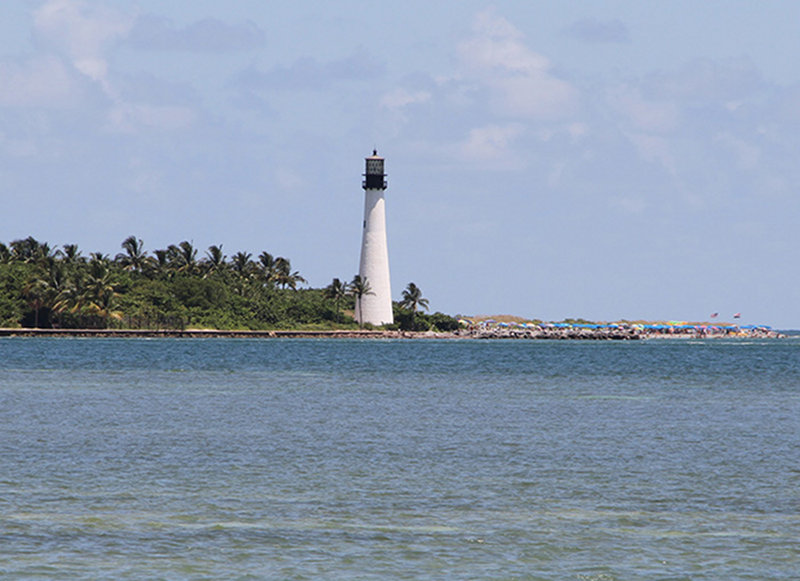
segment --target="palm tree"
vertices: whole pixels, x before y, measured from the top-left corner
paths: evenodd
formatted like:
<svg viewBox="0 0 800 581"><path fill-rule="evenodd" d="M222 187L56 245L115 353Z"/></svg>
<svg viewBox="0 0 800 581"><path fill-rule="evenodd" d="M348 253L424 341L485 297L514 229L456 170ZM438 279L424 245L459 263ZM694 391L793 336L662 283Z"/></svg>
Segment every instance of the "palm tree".
<svg viewBox="0 0 800 581"><path fill-rule="evenodd" d="M111 261L109 255L98 252L91 252L90 255L90 263L101 263L107 267Z"/></svg>
<svg viewBox="0 0 800 581"><path fill-rule="evenodd" d="M269 253L264 251L259 254L257 267L262 276L265 283L270 286L274 285L274 281L276 272L276 262L274 257Z"/></svg>
<svg viewBox="0 0 800 581"><path fill-rule="evenodd" d="M62 311L59 307L58 303L61 296L70 286L75 278L76 270L71 264L66 262L53 260L48 270L47 306L49 310L48 315L48 324L52 327L52 315L56 314L60 324L61 315Z"/></svg>
<svg viewBox="0 0 800 581"><path fill-rule="evenodd" d="M277 285L284 289L288 286L293 290L296 290L298 283L303 283L308 282L299 273L299 271L291 272L291 265L289 259L278 257L275 260L275 272L273 279Z"/></svg>
<svg viewBox="0 0 800 581"><path fill-rule="evenodd" d="M400 304L401 307L411 310L411 322L412 330L415 329L415 316L420 306L426 310L428 309L428 300L422 297L421 291L412 281L403 292Z"/></svg>
<svg viewBox="0 0 800 581"><path fill-rule="evenodd" d="M205 269L205 277L212 275L212 274L222 272L226 266L226 258L222 250L222 245L217 246L213 245L208 248L206 253L207 257L201 261Z"/></svg>
<svg viewBox="0 0 800 581"><path fill-rule="evenodd" d="M67 265L53 257L49 257L46 262L37 266L36 271L28 281L23 289L23 293L29 305L34 311L34 326L38 328L40 324L40 314L43 310L47 317L46 326L50 327L52 323L51 317L53 312L59 312L56 307L60 293L67 287L68 280Z"/></svg>
<svg viewBox="0 0 800 581"><path fill-rule="evenodd" d="M354 279L349 285L349 294L355 297L355 317L360 326L362 325L361 302L362 297L366 295L370 295L374 294L368 281L366 278L359 275L355 275Z"/></svg>
<svg viewBox="0 0 800 581"><path fill-rule="evenodd" d="M231 267L237 274L243 278L247 278L252 271L254 266L251 260L251 253L240 251L231 257Z"/></svg>
<svg viewBox="0 0 800 581"><path fill-rule="evenodd" d="M71 265L85 262L85 258L82 256L77 244L66 244L62 246L63 250L60 251L64 263Z"/></svg>
<svg viewBox="0 0 800 581"><path fill-rule="evenodd" d="M26 263L35 262L41 254L41 248L42 244L37 240L31 236L24 239L13 240L10 244L12 258L17 261Z"/></svg>
<svg viewBox="0 0 800 581"><path fill-rule="evenodd" d="M40 312L46 303L49 292L48 280L44 276L33 276L27 283L23 289L23 293L29 305L33 310L34 314L34 327L39 329L39 318Z"/></svg>
<svg viewBox="0 0 800 581"><path fill-rule="evenodd" d="M181 241L178 246L170 245L167 249L168 264L178 272L189 274L195 273L198 265L197 260L197 251L189 241Z"/></svg>
<svg viewBox="0 0 800 581"><path fill-rule="evenodd" d="M130 236L122 242L121 246L125 252L116 255L115 260L126 270L134 272L141 272L152 266L152 259L144 252L142 239L138 239L134 236Z"/></svg>
<svg viewBox="0 0 800 581"><path fill-rule="evenodd" d="M340 321L340 311L339 307L341 300L347 296L348 290L348 283L342 283L338 278L334 278L332 282L324 291L325 298L334 301L337 322Z"/></svg>
<svg viewBox="0 0 800 581"><path fill-rule="evenodd" d="M117 295L112 273L106 260L92 260L89 265L89 271L82 287L77 307L86 314L96 316L106 320L110 318L119 318L120 314L110 310Z"/></svg>
<svg viewBox="0 0 800 581"><path fill-rule="evenodd" d="M42 265L46 266L48 260L56 257L56 252L51 249L48 243L41 243L30 235L25 239L15 240L10 243L10 259L15 261Z"/></svg>
<svg viewBox="0 0 800 581"><path fill-rule="evenodd" d="M158 249L153 252L154 258L154 270L159 275L164 275L170 279L173 273L170 269L171 268L170 261L170 249Z"/></svg>
<svg viewBox="0 0 800 581"><path fill-rule="evenodd" d="M65 282L54 299L52 309L60 317L63 313L68 312L74 314L79 312L83 304L83 294L84 280L86 277L85 269L75 269L71 269Z"/></svg>

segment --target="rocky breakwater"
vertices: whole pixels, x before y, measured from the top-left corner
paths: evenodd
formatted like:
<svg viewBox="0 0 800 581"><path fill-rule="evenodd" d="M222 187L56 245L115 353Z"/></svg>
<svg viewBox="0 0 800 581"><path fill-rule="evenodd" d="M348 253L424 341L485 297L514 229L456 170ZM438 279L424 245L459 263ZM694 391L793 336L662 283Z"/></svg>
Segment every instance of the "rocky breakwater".
<svg viewBox="0 0 800 581"><path fill-rule="evenodd" d="M672 324L636 324L621 323L617 324L519 323L482 323L475 325L469 325L455 333L458 337L484 339L534 339L557 340L636 340L665 338L672 339L752 338L750 339L779 338L784 336L767 326L747 325L743 326L676 323Z"/></svg>
<svg viewBox="0 0 800 581"><path fill-rule="evenodd" d="M456 336L481 339L531 339L554 340L638 340L644 337L641 329L629 327L586 328L567 326L560 327L543 325L544 326L478 326L460 330L456 332Z"/></svg>

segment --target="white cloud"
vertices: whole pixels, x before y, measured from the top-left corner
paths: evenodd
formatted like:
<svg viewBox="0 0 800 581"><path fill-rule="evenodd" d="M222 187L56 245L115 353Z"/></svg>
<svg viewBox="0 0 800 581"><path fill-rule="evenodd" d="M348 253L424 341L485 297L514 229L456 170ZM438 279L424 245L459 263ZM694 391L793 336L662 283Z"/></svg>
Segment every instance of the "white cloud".
<svg viewBox="0 0 800 581"><path fill-rule="evenodd" d="M92 4L79 0L49 0L35 12L34 17L36 35L40 42L64 52L75 68L88 77L102 84L106 90L108 66L105 53L108 45L120 39L128 34L133 24L133 18L99 4Z"/></svg>
<svg viewBox="0 0 800 581"><path fill-rule="evenodd" d="M330 90L331 86L338 83L361 82L379 78L384 72L383 65L374 60L364 49L360 48L346 58L323 62L311 57L301 57L289 66L276 67L264 72L256 67L251 67L237 76L237 85L246 90L272 90L295 91L299 90L320 91Z"/></svg>
<svg viewBox="0 0 800 581"><path fill-rule="evenodd" d="M514 140L520 134L522 129L519 125L514 124L510 125L489 125L484 127L472 129L469 133L467 139L460 145L460 155L468 161L491 162L499 162L503 165L516 162L516 156L511 148Z"/></svg>
<svg viewBox="0 0 800 581"><path fill-rule="evenodd" d="M144 76L149 85L143 83L139 74L137 90L131 90L131 82L124 76L112 74L109 68L111 51L130 35L136 19L133 15L110 8L106 3L80 0L47 0L34 14L34 32L40 49L49 56L41 58L37 68L30 67L26 72L28 83L17 83L22 87L27 87L25 94L40 94L43 100L56 101L59 97L72 96L72 104L80 103L74 96L81 84L94 83L107 99L103 102L110 107L98 112L105 120L105 129L113 132L134 133L141 130L177 131L193 126L197 120L197 113L183 103L167 102L153 103L153 94L147 94L147 88L155 83ZM172 97L171 101L186 101Z"/></svg>
<svg viewBox="0 0 800 581"><path fill-rule="evenodd" d="M676 128L679 118L679 109L674 102L645 100L638 89L628 86L619 86L609 92L608 99L610 106L623 116L627 122L639 131L662 133L670 132Z"/></svg>
<svg viewBox="0 0 800 581"><path fill-rule="evenodd" d="M585 42L590 43L625 43L630 41L630 34L625 24L617 19L606 21L601 21L595 18L585 18L576 21L569 27L565 30L568 34Z"/></svg>
<svg viewBox="0 0 800 581"><path fill-rule="evenodd" d="M667 169L673 175L677 174L677 165L669 141L661 136L656 136L643 133L631 133L626 135L634 145L642 158L649 162L658 163Z"/></svg>
<svg viewBox="0 0 800 581"><path fill-rule="evenodd" d="M473 37L461 43L459 50L461 55L469 65L489 70L502 69L527 74L535 74L549 68L549 61L544 57L530 51L523 43L523 34L506 19L495 15L493 11L487 11L478 14L475 19Z"/></svg>
<svg viewBox="0 0 800 581"><path fill-rule="evenodd" d="M567 127L567 131L571 138L576 141L588 135L589 129L587 125L583 123L577 122L573 122Z"/></svg>
<svg viewBox="0 0 800 581"><path fill-rule="evenodd" d="M661 72L649 76L643 84L647 93L683 102L711 102L723 104L737 101L755 94L763 87L762 75L753 62L746 58L721 60L699 59L693 60L675 72Z"/></svg>
<svg viewBox="0 0 800 581"><path fill-rule="evenodd" d="M381 117L384 124L388 135L396 135L399 129L408 122L411 116L409 110L409 108L415 105L420 105L429 102L432 96L429 91L422 90L412 91L402 88L398 88L383 95L380 100L380 106L386 113Z"/></svg>
<svg viewBox="0 0 800 581"><path fill-rule="evenodd" d="M126 133L132 133L143 127L161 130L180 130L192 126L196 120L196 115L194 111L186 107L174 106L156 106L141 104L134 104L118 103L109 111L107 128L112 131Z"/></svg>
<svg viewBox="0 0 800 581"><path fill-rule="evenodd" d="M410 105L424 103L431 99L431 93L427 91L409 91L403 88L399 88L384 95L381 99L380 103L382 107L391 110L402 109Z"/></svg>
<svg viewBox="0 0 800 581"><path fill-rule="evenodd" d="M492 96L492 106L498 114L521 118L544 119L558 118L573 111L577 103L577 91L568 83L552 74L549 59L530 50L525 44L522 33L507 20L488 11L477 14L473 36L460 44L458 48L466 78L474 79L488 87Z"/></svg>
<svg viewBox="0 0 800 581"><path fill-rule="evenodd" d="M639 215L643 214L647 206L646 202L641 197L633 196L614 196L610 198L610 205L628 214Z"/></svg>
<svg viewBox="0 0 800 581"><path fill-rule="evenodd" d="M183 28L176 28L175 24L169 19L153 15L144 15L137 19L129 39L131 45L144 50L168 50L194 52L223 52L261 48L264 44L266 35L263 30L254 23L249 21L239 24L227 24L214 18L207 18L193 23Z"/></svg>
<svg viewBox="0 0 800 581"><path fill-rule="evenodd" d="M275 181L279 188L284 192L297 190L302 188L306 183L300 173L288 168L283 167L276 169L274 177Z"/></svg>
<svg viewBox="0 0 800 581"><path fill-rule="evenodd" d="M81 92L80 86L69 69L57 58L50 56L44 56L20 63L10 61L0 62L0 85L3 89L0 93L0 105L18 107L38 107L59 108L72 105L77 101Z"/></svg>

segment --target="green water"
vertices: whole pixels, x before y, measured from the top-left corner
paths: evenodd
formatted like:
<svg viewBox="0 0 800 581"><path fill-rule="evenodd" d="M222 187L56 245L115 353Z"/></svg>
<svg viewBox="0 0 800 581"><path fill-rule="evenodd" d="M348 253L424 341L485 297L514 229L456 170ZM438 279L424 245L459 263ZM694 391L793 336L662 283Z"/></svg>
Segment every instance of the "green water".
<svg viewBox="0 0 800 581"><path fill-rule="evenodd" d="M9 579L569 579L581 580L676 579L797 579L800 564L800 340L608 343L499 341L0 339L0 578Z"/></svg>

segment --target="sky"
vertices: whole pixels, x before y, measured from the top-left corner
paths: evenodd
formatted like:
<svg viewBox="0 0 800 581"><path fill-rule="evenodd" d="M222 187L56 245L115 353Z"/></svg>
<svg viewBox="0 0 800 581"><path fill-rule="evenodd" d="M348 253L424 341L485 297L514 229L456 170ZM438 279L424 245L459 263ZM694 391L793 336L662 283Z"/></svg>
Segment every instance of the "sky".
<svg viewBox="0 0 800 581"><path fill-rule="evenodd" d="M357 272L361 239L364 159L375 147L386 160L386 202L393 299L414 281L434 310L454 315L508 314L555 321L569 317L603 321L626 319L705 321L715 312L723 320L800 329L798 238L800 167L800 3L793 0L708 0L567 2L444 0L395 3L235 0L2 0L0 10L0 242L31 236L55 246L76 242L85 254L97 251L114 256L127 236L141 237L148 252L188 239L201 251L219 243L228 257L239 251L286 256L314 288L328 285L334 277L349 281Z"/></svg>

